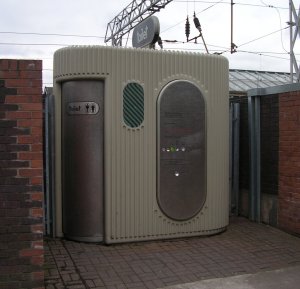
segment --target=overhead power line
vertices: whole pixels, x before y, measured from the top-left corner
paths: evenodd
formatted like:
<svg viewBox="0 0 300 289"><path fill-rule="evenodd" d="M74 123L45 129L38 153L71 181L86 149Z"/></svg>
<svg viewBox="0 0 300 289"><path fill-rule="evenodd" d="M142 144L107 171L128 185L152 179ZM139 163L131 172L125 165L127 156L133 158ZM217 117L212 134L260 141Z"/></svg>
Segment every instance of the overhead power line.
<svg viewBox="0 0 300 289"><path fill-rule="evenodd" d="M200 3L213 4L209 6L198 12L196 12L196 16L197 15L206 11L217 5L222 4L232 5L231 4L231 2L223 2L226 0L214 1L210 1L194 0L194 2ZM267 8L284 9L286 10L290 8L285 7L273 6L265 4L266 5L262 5L250 3L246 3L234 2L234 5L249 6ZM183 20L161 31L161 33L165 32L185 22L185 19L183 19ZM188 3L191 1L189 0L174 0L174 2L181 2Z"/></svg>
<svg viewBox="0 0 300 289"><path fill-rule="evenodd" d="M288 28L289 28L289 26L285 26L287 27L282 28L267 34L251 40L241 44L237 47L240 47L246 45L259 40L274 34L282 31Z"/></svg>
<svg viewBox="0 0 300 289"><path fill-rule="evenodd" d="M254 42L265 38L274 34L282 31L290 27L288 26L283 28L269 33L256 38L238 45L238 47L244 46L246 45ZM213 45L207 44L207 46L218 47L216 48L226 49L216 54L223 54L231 51L225 47ZM180 43L184 44L188 42L183 41L171 40L163 40L164 42L169 43ZM215 49L214 51L216 51Z"/></svg>
<svg viewBox="0 0 300 289"><path fill-rule="evenodd" d="M279 54L281 53L273 52L266 52L252 51L242 50L238 50L237 53L245 53L260 56L272 58L277 59L286 60L284 61L289 61L289 58L278 56L275 54ZM168 49L173 50L177 50L179 49L185 51L201 51L205 52L206 50L203 48L189 48L179 47L181 48L175 47L168 47ZM211 52L216 52L218 51L214 49L210 49ZM276 55L271 55L274 54Z"/></svg>
<svg viewBox="0 0 300 289"><path fill-rule="evenodd" d="M0 34L7 34L24 35L29 35L46 36L52 36L67 37L71 37L88 38L93 38L104 39L104 37L92 35L86 35L68 34L50 33L44 33L28 32L24 32L6 31L0 31Z"/></svg>
<svg viewBox="0 0 300 289"><path fill-rule="evenodd" d="M10 45L15 46L13 45L19 46L23 46L21 45L28 46L71 46L74 44L54 43L16 43L0 42L0 45ZM274 34L286 29L290 27L288 26L283 28L269 33L241 44L237 47L240 47L251 43L257 41ZM208 44L208 46L214 47L216 48L227 49L223 51L222 50L221 54L231 51L222 46L212 45L214 44ZM174 40L163 40L163 42L168 43L180 43L184 44L189 42Z"/></svg>
<svg viewBox="0 0 300 289"><path fill-rule="evenodd" d="M273 55L270 55L266 53L262 52L258 52L250 51L240 50L237 52L243 53L254 54L259 56L263 56L273 58L284 60L288 61L291 59L287 58Z"/></svg>
<svg viewBox="0 0 300 289"><path fill-rule="evenodd" d="M19 46L71 46L71 44L53 43L14 43L0 42L0 45L4 45Z"/></svg>
<svg viewBox="0 0 300 289"><path fill-rule="evenodd" d="M282 7L269 5L265 4L265 5L249 3L234 2L235 5L245 6L249 6L265 8L275 8L288 10L290 8L286 7ZM198 3L213 4L219 4L219 2L217 1L209 1L195 0L194 2ZM174 0L174 2L181 2L186 3L191 1L188 0ZM229 2L222 2L222 4L232 4Z"/></svg>

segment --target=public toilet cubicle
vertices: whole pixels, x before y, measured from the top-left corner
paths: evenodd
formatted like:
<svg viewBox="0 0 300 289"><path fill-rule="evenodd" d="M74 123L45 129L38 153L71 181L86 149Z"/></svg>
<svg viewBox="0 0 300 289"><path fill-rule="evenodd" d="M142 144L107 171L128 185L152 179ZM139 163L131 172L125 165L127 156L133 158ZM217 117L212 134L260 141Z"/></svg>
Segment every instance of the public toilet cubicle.
<svg viewBox="0 0 300 289"><path fill-rule="evenodd" d="M55 174L56 224L56 235L79 241L113 243L216 234L226 229L229 221L229 143L228 62L223 56L190 53L96 46L79 46L60 49L54 54L54 85L56 124Z"/></svg>

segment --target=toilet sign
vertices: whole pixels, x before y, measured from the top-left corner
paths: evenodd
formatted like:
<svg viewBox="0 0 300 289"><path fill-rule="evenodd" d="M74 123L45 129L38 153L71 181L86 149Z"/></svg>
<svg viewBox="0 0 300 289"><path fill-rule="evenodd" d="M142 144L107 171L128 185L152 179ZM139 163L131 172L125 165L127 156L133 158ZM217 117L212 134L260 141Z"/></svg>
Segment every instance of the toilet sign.
<svg viewBox="0 0 300 289"><path fill-rule="evenodd" d="M158 39L160 31L160 26L158 18L156 16L152 16L146 19L138 25L137 25L133 31L132 38L132 43L133 47L138 48L143 48L155 43Z"/></svg>
<svg viewBox="0 0 300 289"><path fill-rule="evenodd" d="M86 114L90 115L93 114L97 114L99 110L99 106L97 103L93 102L71 102L67 104L67 113L70 115L82 114Z"/></svg>

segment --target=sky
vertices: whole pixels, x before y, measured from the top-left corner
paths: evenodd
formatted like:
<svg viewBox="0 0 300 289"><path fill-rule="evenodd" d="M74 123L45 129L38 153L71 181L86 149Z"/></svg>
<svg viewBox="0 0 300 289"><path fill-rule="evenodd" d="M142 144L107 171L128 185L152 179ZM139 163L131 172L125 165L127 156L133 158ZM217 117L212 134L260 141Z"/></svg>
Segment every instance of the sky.
<svg viewBox="0 0 300 289"><path fill-rule="evenodd" d="M290 71L289 51L290 47L290 33L287 22L289 21L289 0L234 0L233 11L233 41L237 46L237 53L230 54L231 32L231 0L173 0L166 7L156 14L160 23L160 35L163 41L164 50L181 50L200 53L206 53L201 38L198 39L197 44L193 42L186 43L185 28L185 21L188 16L191 26L190 39L199 34L193 24L193 17L194 11L200 21L204 40L208 47L209 53L219 53L228 58L230 69L241 69L288 72ZM122 10L133 1L131 0L27 0L1 0L0 37L0 59L39 59L43 61L43 86L52 86L53 68L53 55L56 50L69 45L112 45L104 42L107 24ZM294 51L300 61L300 39L296 43ZM131 47L131 33L127 39L123 39L123 44ZM297 10L299 10L300 0L292 0ZM166 40L177 41L170 43Z"/></svg>

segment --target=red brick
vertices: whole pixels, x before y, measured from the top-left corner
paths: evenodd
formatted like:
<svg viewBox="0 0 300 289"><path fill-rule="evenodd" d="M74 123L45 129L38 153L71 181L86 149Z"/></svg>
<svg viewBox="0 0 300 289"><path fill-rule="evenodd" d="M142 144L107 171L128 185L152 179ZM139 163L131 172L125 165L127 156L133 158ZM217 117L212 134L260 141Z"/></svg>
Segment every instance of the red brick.
<svg viewBox="0 0 300 289"><path fill-rule="evenodd" d="M27 135L23 136L19 136L17 137L19 145L20 144L30 144L34 143L33 137L32 136L28 136Z"/></svg>
<svg viewBox="0 0 300 289"><path fill-rule="evenodd" d="M9 66L9 61L6 59L0 59L0 70L8 70Z"/></svg>
<svg viewBox="0 0 300 289"><path fill-rule="evenodd" d="M32 144L31 146L31 150L32 152L39 151L43 151L43 145L41 144Z"/></svg>
<svg viewBox="0 0 300 289"><path fill-rule="evenodd" d="M42 82L31 79L9 79L7 80L6 81L6 87L10 87L14 88L21 87L40 87L41 83Z"/></svg>
<svg viewBox="0 0 300 289"><path fill-rule="evenodd" d="M279 151L281 155L285 154L291 152L289 153L296 152L300 152L300 147L297 145L300 144L299 141L285 141L279 140Z"/></svg>
<svg viewBox="0 0 300 289"><path fill-rule="evenodd" d="M43 240L38 240L36 241L32 241L31 244L32 248L37 249L42 249L44 248L44 244Z"/></svg>
<svg viewBox="0 0 300 289"><path fill-rule="evenodd" d="M42 152L20 152L19 155L19 159L22 160L41 160L43 156Z"/></svg>
<svg viewBox="0 0 300 289"><path fill-rule="evenodd" d="M33 127L42 127L42 120L38 119L26 119L24 120L18 120L18 127L26 127L24 128Z"/></svg>
<svg viewBox="0 0 300 289"><path fill-rule="evenodd" d="M44 271L41 271L37 272L33 272L31 273L32 277L32 280L37 281L44 280Z"/></svg>
<svg viewBox="0 0 300 289"><path fill-rule="evenodd" d="M19 70L18 65L19 60L18 62L18 60L10 59L9 60L9 70Z"/></svg>
<svg viewBox="0 0 300 289"><path fill-rule="evenodd" d="M43 228L44 230L43 224L34 224L36 225L32 225L31 228L31 232L34 233L38 233L36 234L43 233Z"/></svg>
<svg viewBox="0 0 300 289"><path fill-rule="evenodd" d="M31 130L31 134L34 135L43 135L43 131L42 127L32 127Z"/></svg>
<svg viewBox="0 0 300 289"><path fill-rule="evenodd" d="M284 120L286 121L281 121L279 125L279 129L281 130L288 131L292 131L297 129L298 125L295 121L289 120Z"/></svg>
<svg viewBox="0 0 300 289"><path fill-rule="evenodd" d="M15 111L10 111L6 112L6 118L9 119L30 119L31 117L31 112Z"/></svg>
<svg viewBox="0 0 300 289"><path fill-rule="evenodd" d="M32 217L36 217L34 218L39 217L43 217L43 209L41 208L31 208L30 211L30 216Z"/></svg>
<svg viewBox="0 0 300 289"><path fill-rule="evenodd" d="M17 137L17 142L20 144L31 144L42 143L43 139L41 135L26 136L22 136L22 135Z"/></svg>
<svg viewBox="0 0 300 289"><path fill-rule="evenodd" d="M44 263L44 257L42 256L33 256L31 259L31 264L36 265L42 266Z"/></svg>
<svg viewBox="0 0 300 289"><path fill-rule="evenodd" d="M288 93L279 94L279 98L280 102L284 102L292 100L296 99L294 98L297 97L297 92L296 94L292 92L286 92Z"/></svg>
<svg viewBox="0 0 300 289"><path fill-rule="evenodd" d="M43 183L43 178L41 177L32 177L30 180L30 184L33 185L42 185Z"/></svg>
<svg viewBox="0 0 300 289"><path fill-rule="evenodd" d="M38 94L42 94L42 88L41 86L39 87L21 87L17 88L17 90L18 94L27 95Z"/></svg>
<svg viewBox="0 0 300 289"><path fill-rule="evenodd" d="M16 103L20 104L25 103L42 103L42 97L39 95L7 95L5 99L5 103L11 104L12 103Z"/></svg>
<svg viewBox="0 0 300 289"><path fill-rule="evenodd" d="M17 71L0 71L0 79L8 79L19 78L19 72Z"/></svg>
<svg viewBox="0 0 300 289"><path fill-rule="evenodd" d="M33 177L42 176L43 174L43 173L42 169L29 169L25 168L27 169L19 169L19 175L23 177Z"/></svg>
<svg viewBox="0 0 300 289"><path fill-rule="evenodd" d="M37 79L42 80L42 72L40 71L20 71L20 76L21 78L30 79Z"/></svg>
<svg viewBox="0 0 300 289"><path fill-rule="evenodd" d="M281 132L280 137L280 141L283 143L287 141L296 141L300 139L299 137L300 135L298 135L296 131L296 133L291 133L290 131L286 131L283 135Z"/></svg>
<svg viewBox="0 0 300 289"><path fill-rule="evenodd" d="M32 118L35 119L43 119L43 113L41 112L32 112Z"/></svg>
<svg viewBox="0 0 300 289"><path fill-rule="evenodd" d="M32 201L42 201L43 199L43 193L41 192L35 192L37 193L32 193L31 192L30 197Z"/></svg>
<svg viewBox="0 0 300 289"><path fill-rule="evenodd" d="M29 96L24 96L16 95L18 96L12 95L7 95L5 98L5 103L9 104L14 103L20 104L23 103L27 103L31 102L31 97Z"/></svg>
<svg viewBox="0 0 300 289"><path fill-rule="evenodd" d="M22 70L36 71L41 71L42 69L42 61L40 60L20 60L19 63L19 69Z"/></svg>
<svg viewBox="0 0 300 289"><path fill-rule="evenodd" d="M42 95L32 95L31 98L31 102L35 102L33 103L37 102L42 103L43 101Z"/></svg>
<svg viewBox="0 0 300 289"><path fill-rule="evenodd" d="M287 92L279 94L279 98L281 102L282 99L283 101L291 99L295 99L299 97L300 96L300 92L298 91L289 91L291 92Z"/></svg>
<svg viewBox="0 0 300 289"><path fill-rule="evenodd" d="M41 159L36 159L31 161L31 166L29 167L34 168L43 168L43 161L41 156ZM42 153L38 153L42 156L44 154Z"/></svg>
<svg viewBox="0 0 300 289"><path fill-rule="evenodd" d="M298 190L299 187L300 189L300 179L292 177L286 176L288 177L285 177L281 175L280 179L279 180L279 184L281 187L282 190L285 186L292 186L293 188Z"/></svg>
<svg viewBox="0 0 300 289"><path fill-rule="evenodd" d="M299 113L299 108L297 107L292 107L289 112L289 113L282 114L281 117L281 121L285 120L286 121L298 121Z"/></svg>
<svg viewBox="0 0 300 289"><path fill-rule="evenodd" d="M43 254L44 252L44 250L42 249L35 249L29 248L31 249L24 249L20 251L20 256L22 257L26 257L39 256Z"/></svg>

